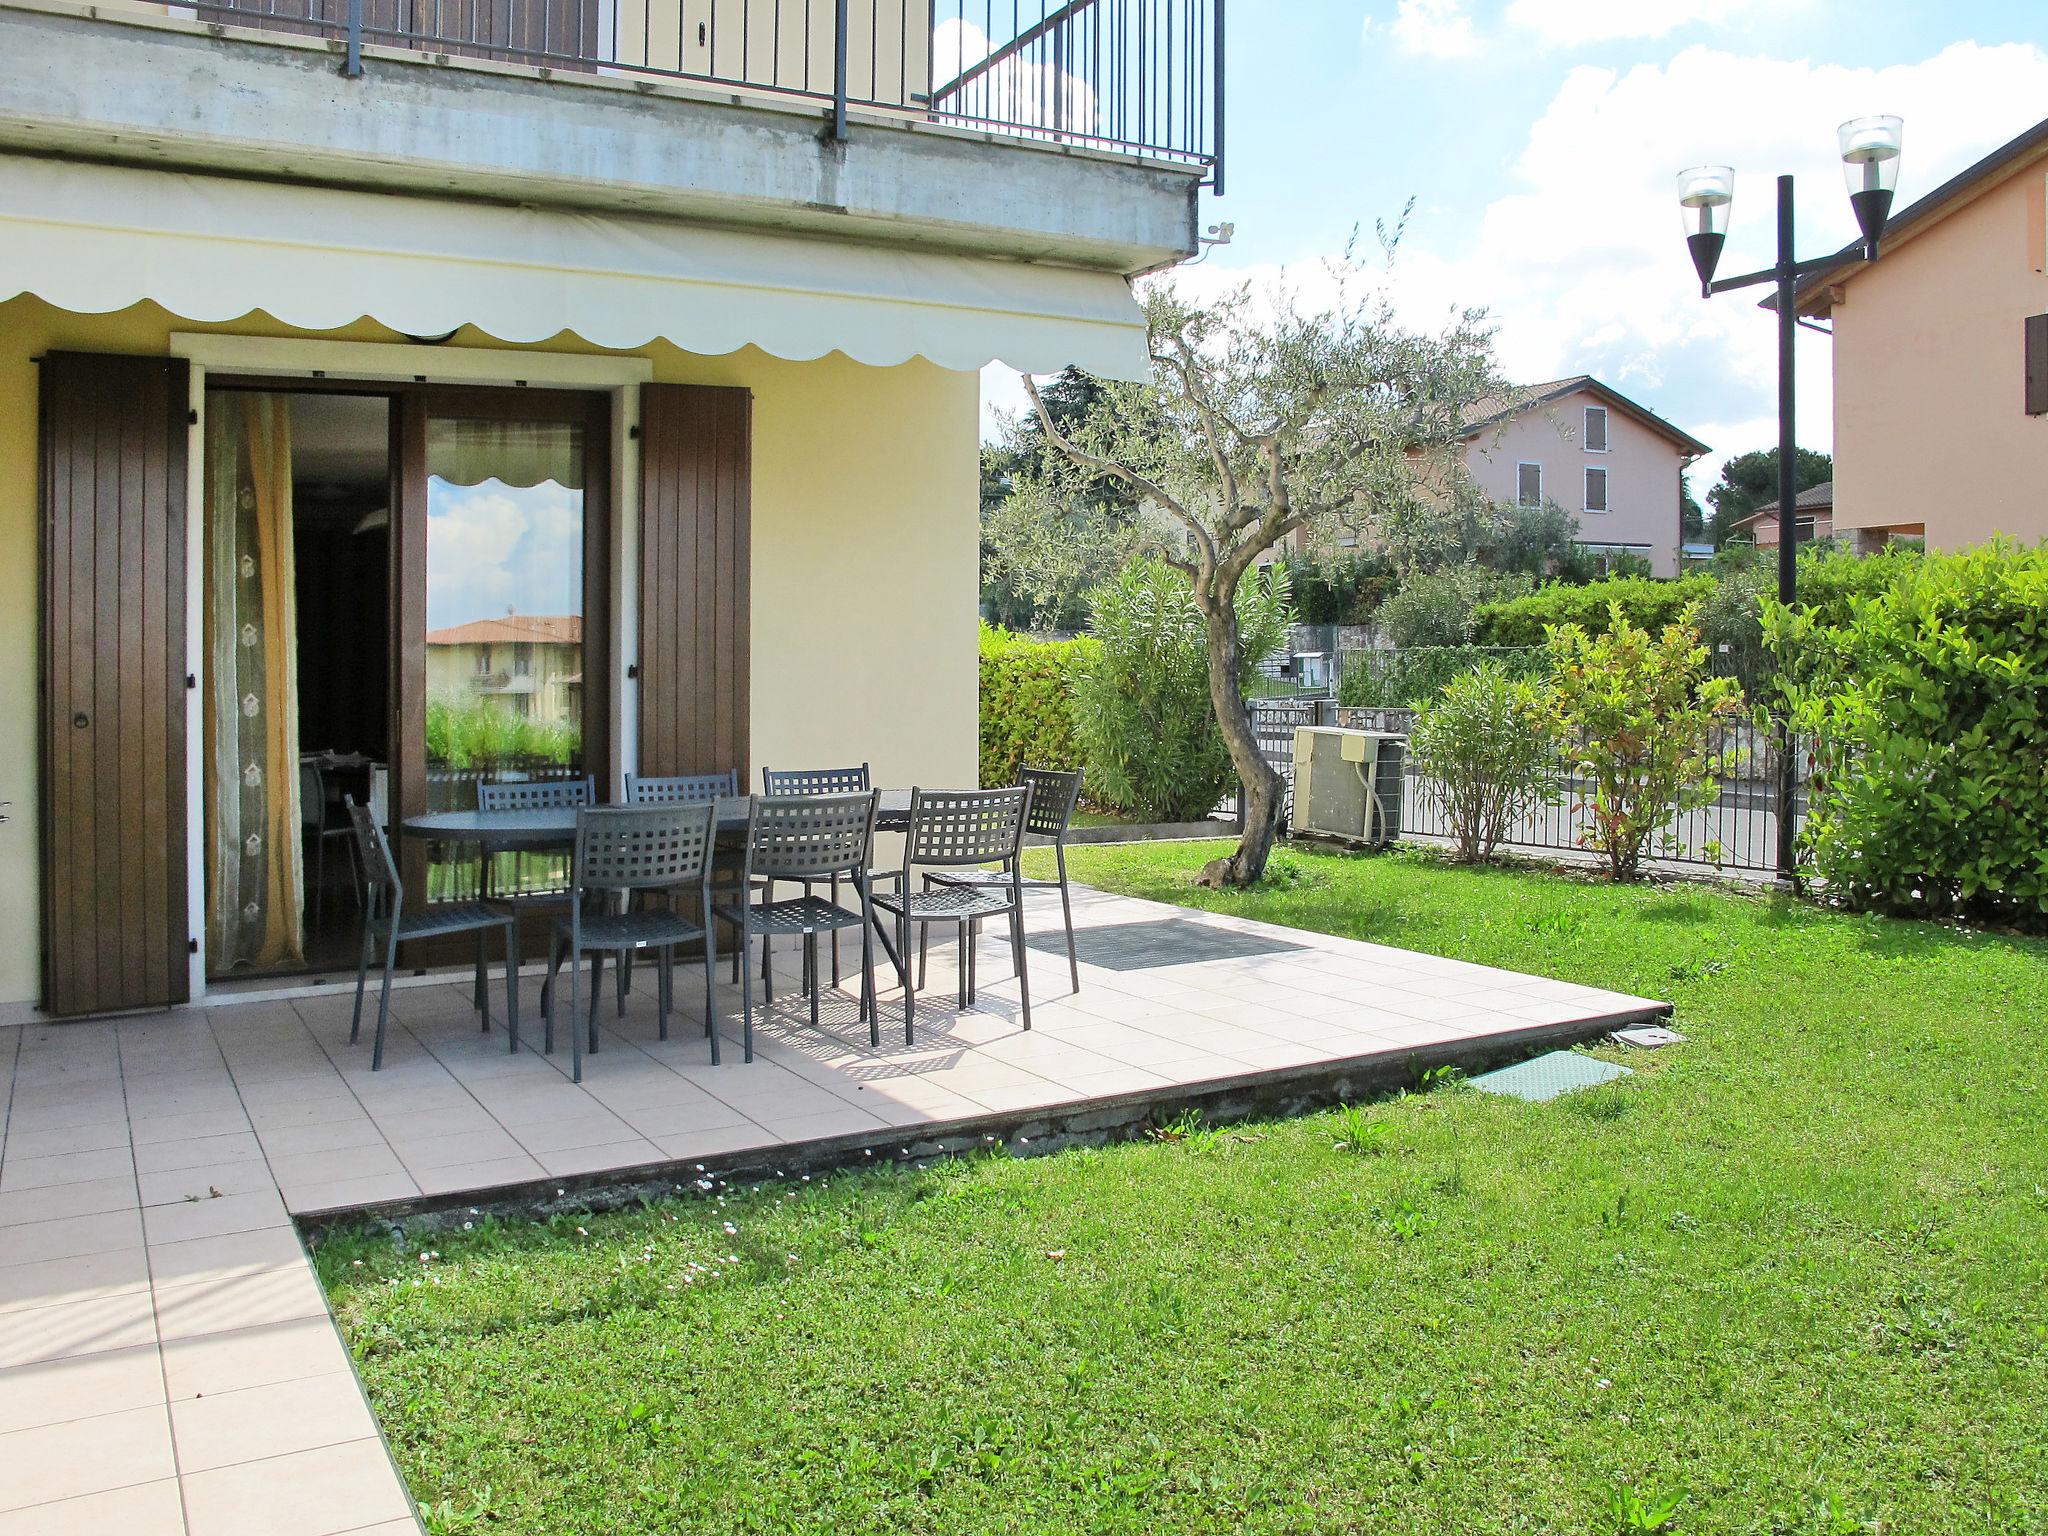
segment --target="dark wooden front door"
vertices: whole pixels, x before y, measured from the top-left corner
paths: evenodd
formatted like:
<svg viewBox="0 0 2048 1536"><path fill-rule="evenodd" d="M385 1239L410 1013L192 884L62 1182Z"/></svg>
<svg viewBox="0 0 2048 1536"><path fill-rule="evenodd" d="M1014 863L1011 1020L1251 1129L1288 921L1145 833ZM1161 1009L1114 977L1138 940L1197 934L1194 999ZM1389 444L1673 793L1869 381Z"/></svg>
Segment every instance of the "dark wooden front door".
<svg viewBox="0 0 2048 1536"><path fill-rule="evenodd" d="M750 643L750 393L740 388L648 384L641 391L638 670L638 771L648 776L737 770L744 788L749 782Z"/></svg>
<svg viewBox="0 0 2048 1536"><path fill-rule="evenodd" d="M188 368L181 360L54 352L43 358L41 380L44 1004L55 1015L77 1015L171 1004L188 996L186 753L186 579Z"/></svg>

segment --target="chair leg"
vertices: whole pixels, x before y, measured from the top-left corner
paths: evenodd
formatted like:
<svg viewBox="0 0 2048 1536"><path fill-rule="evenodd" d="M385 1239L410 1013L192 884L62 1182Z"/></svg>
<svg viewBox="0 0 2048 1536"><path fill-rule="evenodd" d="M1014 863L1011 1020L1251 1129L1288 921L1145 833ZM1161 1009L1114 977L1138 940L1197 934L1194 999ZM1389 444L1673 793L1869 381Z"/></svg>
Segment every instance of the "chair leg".
<svg viewBox="0 0 2048 1536"><path fill-rule="evenodd" d="M354 1005L349 1042L352 1046L358 1042L367 975L373 948L373 935L367 919L364 924L356 984Z"/></svg>
<svg viewBox="0 0 2048 1536"><path fill-rule="evenodd" d="M1019 985L1023 1024L1025 1031L1031 1030L1030 1005L1028 979L1026 974L1024 932L1021 900L1013 903L1010 918L1012 940L1013 964Z"/></svg>
<svg viewBox="0 0 2048 1536"><path fill-rule="evenodd" d="M558 932L550 935L548 971L544 983L541 1000L544 1023L544 1054L551 1054L554 1048L555 1004L558 992L557 979L565 945Z"/></svg>
<svg viewBox="0 0 2048 1536"><path fill-rule="evenodd" d="M372 1071L380 1070L387 1031L390 997L395 969L397 942L397 930L394 922L387 942L383 975L381 983L378 1016L373 1047Z"/></svg>
<svg viewBox="0 0 2048 1536"><path fill-rule="evenodd" d="M920 991L928 985L928 954L930 923L920 924L919 937L918 966L918 984Z"/></svg>
<svg viewBox="0 0 2048 1536"><path fill-rule="evenodd" d="M580 957L575 954L572 947L568 955L571 998L567 1027L572 1052L572 1082L581 1083L582 1045L581 972Z"/></svg>
<svg viewBox="0 0 2048 1536"><path fill-rule="evenodd" d="M968 1007L969 998L968 974L970 962L969 923L963 920L956 924L956 995L958 1008L963 1011Z"/></svg>
<svg viewBox="0 0 2048 1536"><path fill-rule="evenodd" d="M970 919L967 925L968 935L966 959L967 981L967 996L970 1006L978 999L978 950L980 931L980 919Z"/></svg>
<svg viewBox="0 0 2048 1536"><path fill-rule="evenodd" d="M715 974L718 960L715 937L716 922L707 920L705 927L704 956L706 1030L710 1040L710 1057L712 1065L719 1065L719 1044L715 998Z"/></svg>
<svg viewBox="0 0 2048 1536"><path fill-rule="evenodd" d="M659 953L658 998L658 1039L667 1041L671 998L673 946L664 946ZM625 962L622 958L621 965L622 971Z"/></svg>
<svg viewBox="0 0 2048 1536"><path fill-rule="evenodd" d="M915 992L911 984L910 969L907 960L910 937L908 917L899 920L899 952L906 957L902 968L904 976L905 1041L907 1046L914 1043ZM927 938L929 925L925 924L923 928Z"/></svg>
<svg viewBox="0 0 2048 1536"><path fill-rule="evenodd" d="M1062 872L1059 888L1062 905L1066 942L1070 964L1070 973L1073 991L1078 994L1079 986L1078 963L1068 884Z"/></svg>
<svg viewBox="0 0 2048 1536"><path fill-rule="evenodd" d="M520 944L516 910L508 919L505 930L507 999L506 1008L509 1053L516 1054L519 1048L519 982Z"/></svg>
<svg viewBox="0 0 2048 1536"><path fill-rule="evenodd" d="M590 980L591 992L587 1018L588 1052L594 1055L599 1051L599 1031L597 1021L599 1002L602 994L603 950L590 950L591 964Z"/></svg>
<svg viewBox="0 0 2048 1536"><path fill-rule="evenodd" d="M749 954L747 963L742 965L743 1013L743 1059L750 1063L753 1059L752 1036L752 1007L753 995L751 957ZM742 926L742 951L750 949L752 937L751 924Z"/></svg>
<svg viewBox="0 0 2048 1536"><path fill-rule="evenodd" d="M820 987L818 947L818 936L814 931L805 935L808 966L810 1021L814 1031L820 1028ZM836 964L835 960L834 984L837 984Z"/></svg>
<svg viewBox="0 0 2048 1536"><path fill-rule="evenodd" d="M836 989L840 984L839 930L835 927L830 932L831 966L831 983ZM838 905L840 890L840 876L835 873L831 879L831 900L834 907Z"/></svg>
<svg viewBox="0 0 2048 1536"><path fill-rule="evenodd" d="M864 921L862 925L863 1013L870 1026L871 1046L878 1048L880 1043L879 1016L874 960L874 933L872 921Z"/></svg>
<svg viewBox="0 0 2048 1536"><path fill-rule="evenodd" d="M474 973L474 1005L480 1016L480 1031L488 1034L490 1026L487 1003L487 957L486 950L488 930L479 927L476 936L476 949Z"/></svg>

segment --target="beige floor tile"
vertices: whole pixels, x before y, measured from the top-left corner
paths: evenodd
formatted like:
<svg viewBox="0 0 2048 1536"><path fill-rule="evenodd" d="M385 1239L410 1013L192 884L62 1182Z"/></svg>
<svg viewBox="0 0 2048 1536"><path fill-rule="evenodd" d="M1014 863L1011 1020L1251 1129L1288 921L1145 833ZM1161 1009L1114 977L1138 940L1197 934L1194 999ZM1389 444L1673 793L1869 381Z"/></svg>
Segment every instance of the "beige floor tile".
<svg viewBox="0 0 2048 1536"><path fill-rule="evenodd" d="M295 1213L338 1211L417 1197L421 1192L418 1183L410 1174L401 1171L321 1182L283 1185L281 1192L289 1209Z"/></svg>
<svg viewBox="0 0 2048 1536"><path fill-rule="evenodd" d="M533 1124L508 1124L507 1129L524 1150L540 1158L576 1149L608 1145L635 1139L635 1132L622 1120L606 1111L564 1119L553 1119Z"/></svg>
<svg viewBox="0 0 2048 1536"><path fill-rule="evenodd" d="M536 1158L548 1176L561 1177L661 1162L667 1160L657 1145L643 1138L594 1146L577 1147L537 1153Z"/></svg>
<svg viewBox="0 0 2048 1536"><path fill-rule="evenodd" d="M287 1224L242 1232L153 1245L148 1250L149 1269L157 1286L171 1286L212 1278L225 1278L304 1264L307 1260L296 1230Z"/></svg>
<svg viewBox="0 0 2048 1536"><path fill-rule="evenodd" d="M0 1191L0 1228L66 1216L95 1214L133 1207L136 1203L136 1181L131 1174L119 1177L11 1191ZM5 1244L5 1236L0 1234L0 1246Z"/></svg>
<svg viewBox="0 0 2048 1536"><path fill-rule="evenodd" d="M293 1154L273 1154L268 1161L277 1186L333 1181L404 1172L399 1156L387 1145L370 1145L336 1151Z"/></svg>
<svg viewBox="0 0 2048 1536"><path fill-rule="evenodd" d="M179 1466L185 1474L337 1444L374 1435L377 1429L353 1373L342 1372L178 1401L173 1408L172 1421Z"/></svg>
<svg viewBox="0 0 2048 1536"><path fill-rule="evenodd" d="M22 1192L76 1184L97 1182L112 1178L132 1178L134 1164L126 1144L97 1150L68 1152L42 1157L18 1156L10 1139L7 1159L0 1167L0 1192Z"/></svg>
<svg viewBox="0 0 2048 1536"><path fill-rule="evenodd" d="M520 1156L524 1150L512 1135L494 1122L489 1129L446 1135L438 1134L420 1135L412 1125L405 1128L412 1134L401 1135L392 1127L392 1147L405 1168L416 1175L441 1168Z"/></svg>
<svg viewBox="0 0 2048 1536"><path fill-rule="evenodd" d="M131 1141L126 1118L118 1117L85 1124L41 1131L31 1130L10 1120L5 1152L7 1160L32 1160L74 1153L128 1147Z"/></svg>
<svg viewBox="0 0 2048 1536"><path fill-rule="evenodd" d="M0 1437L0 1464L10 1470L0 1481L0 1509L18 1509L163 1479L176 1474L166 1409L160 1404L18 1430Z"/></svg>
<svg viewBox="0 0 2048 1536"><path fill-rule="evenodd" d="M232 1195L261 1193L277 1187L269 1168L260 1159L211 1165L140 1175L138 1181L143 1205L177 1204Z"/></svg>
<svg viewBox="0 0 2048 1536"><path fill-rule="evenodd" d="M148 1289L149 1281L147 1253L140 1246L93 1254L0 1267L0 1313Z"/></svg>
<svg viewBox="0 0 2048 1536"><path fill-rule="evenodd" d="M245 1132L251 1127L246 1112L238 1109L153 1117L138 1117L130 1121L133 1142L138 1147L153 1143L184 1140Z"/></svg>
<svg viewBox="0 0 2048 1536"><path fill-rule="evenodd" d="M252 1161L261 1162L264 1155L262 1147L252 1130L243 1130L234 1133L146 1144L135 1149L134 1162L137 1174L147 1175L200 1167Z"/></svg>
<svg viewBox="0 0 2048 1536"><path fill-rule="evenodd" d="M457 1191L481 1190L543 1178L545 1171L533 1157L523 1155L421 1170L414 1177L421 1193L429 1195Z"/></svg>
<svg viewBox="0 0 2048 1536"><path fill-rule="evenodd" d="M0 1536L186 1536L180 1488L174 1477L0 1514Z"/></svg>
<svg viewBox="0 0 2048 1536"><path fill-rule="evenodd" d="M166 1400L159 1350L151 1343L128 1348L0 1369L0 1434L80 1418L158 1405Z"/></svg>
<svg viewBox="0 0 2048 1536"><path fill-rule="evenodd" d="M172 1401L348 1370L348 1358L332 1323L323 1316L241 1329L193 1338L168 1341L163 1347L164 1369Z"/></svg>
<svg viewBox="0 0 2048 1536"><path fill-rule="evenodd" d="M285 1206L275 1189L256 1193L232 1195L191 1203L148 1207L142 1214L148 1241L154 1245L283 1225L289 1220Z"/></svg>
<svg viewBox="0 0 2048 1536"><path fill-rule="evenodd" d="M149 1295L144 1291L124 1291L117 1294L0 1313L0 1367L9 1367L156 1342L156 1335Z"/></svg>
<svg viewBox="0 0 2048 1536"><path fill-rule="evenodd" d="M291 1126L261 1129L258 1134L264 1154L271 1156L287 1156L386 1144L384 1134L366 1114L355 1118L308 1126Z"/></svg>
<svg viewBox="0 0 2048 1536"><path fill-rule="evenodd" d="M371 1438L193 1474L184 1480L189 1536L336 1536L368 1525L405 1518L411 1509L380 1441Z"/></svg>
<svg viewBox="0 0 2048 1536"><path fill-rule="evenodd" d="M325 1298L309 1264L232 1277L208 1279L172 1286L156 1286L155 1297L159 1336L165 1340L193 1337L247 1327L326 1315Z"/></svg>
<svg viewBox="0 0 2048 1536"><path fill-rule="evenodd" d="M131 1208L94 1214L48 1218L8 1228L5 1242L0 1244L0 1270L13 1265L113 1251L140 1245L142 1234L140 1211Z"/></svg>

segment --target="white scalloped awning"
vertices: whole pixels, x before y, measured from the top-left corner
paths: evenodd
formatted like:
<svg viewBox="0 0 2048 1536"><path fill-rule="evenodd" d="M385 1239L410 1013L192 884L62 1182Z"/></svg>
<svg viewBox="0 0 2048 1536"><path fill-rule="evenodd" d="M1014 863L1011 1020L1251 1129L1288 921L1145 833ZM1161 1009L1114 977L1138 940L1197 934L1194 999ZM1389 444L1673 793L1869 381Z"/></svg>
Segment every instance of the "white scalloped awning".
<svg viewBox="0 0 2048 1536"><path fill-rule="evenodd" d="M408 335L440 335L468 323L504 342L535 343L568 331L597 346L631 350L661 337L690 352L719 355L750 345L787 360L811 360L835 351L883 367L922 357L949 369L974 370L994 360L1037 374L1075 365L1107 378L1142 378L1147 372L1144 320L1125 279L1117 274L573 211L516 208L0 155L0 299L25 291L70 312L113 312L147 299L190 321L225 322L258 310L295 327L326 332L367 317Z"/></svg>

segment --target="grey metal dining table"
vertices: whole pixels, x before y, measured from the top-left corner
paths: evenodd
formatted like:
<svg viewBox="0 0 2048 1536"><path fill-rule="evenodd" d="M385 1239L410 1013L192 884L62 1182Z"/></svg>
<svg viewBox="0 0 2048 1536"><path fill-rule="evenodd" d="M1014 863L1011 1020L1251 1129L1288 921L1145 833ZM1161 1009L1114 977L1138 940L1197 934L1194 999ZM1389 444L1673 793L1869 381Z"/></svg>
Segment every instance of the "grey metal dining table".
<svg viewBox="0 0 2048 1536"><path fill-rule="evenodd" d="M406 836L449 842L473 843L489 851L556 849L574 846L577 807L566 806L535 809L467 810L420 813L403 819L400 826ZM908 827L912 791L901 789L881 789L876 830L901 832ZM718 826L721 837L737 837L744 831L751 796L733 796L718 799Z"/></svg>

